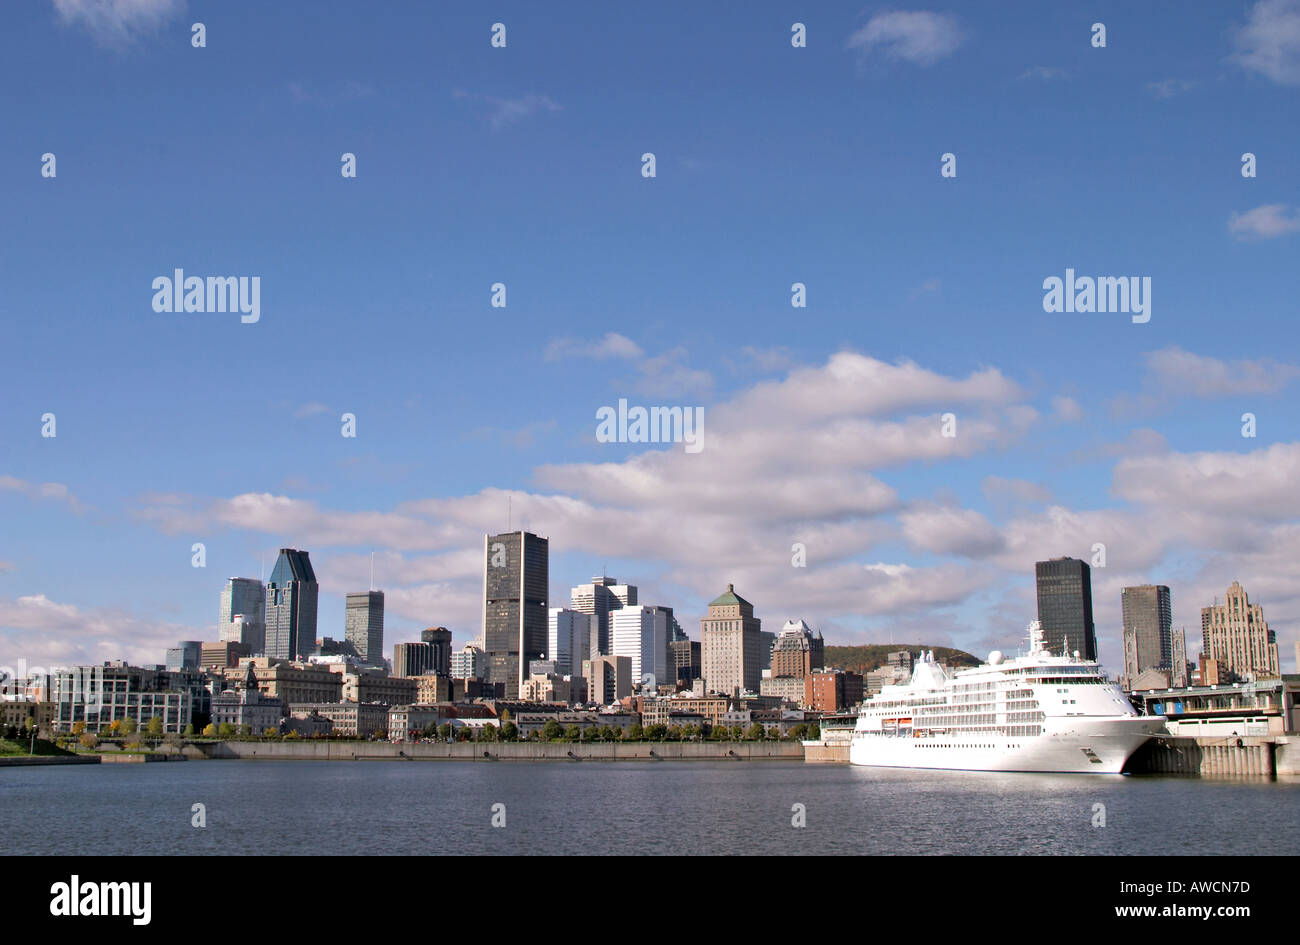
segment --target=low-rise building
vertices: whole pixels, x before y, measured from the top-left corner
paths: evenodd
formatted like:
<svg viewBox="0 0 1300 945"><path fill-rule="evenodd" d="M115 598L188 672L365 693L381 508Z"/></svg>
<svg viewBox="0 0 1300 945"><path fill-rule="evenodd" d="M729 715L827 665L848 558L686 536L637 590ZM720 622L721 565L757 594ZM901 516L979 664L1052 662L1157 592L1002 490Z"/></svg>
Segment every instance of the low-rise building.
<svg viewBox="0 0 1300 945"><path fill-rule="evenodd" d="M203 674L193 670L171 671L130 666L121 660L101 665L64 668L52 674L53 730L68 734L78 722L84 723L87 731L100 734L110 729L114 722L132 721L142 731L154 717L161 719L164 733L181 733L198 718L208 717L212 699Z"/></svg>
<svg viewBox="0 0 1300 945"><path fill-rule="evenodd" d="M284 705L281 700L263 695L258 686L254 668L250 663L243 681L233 689L227 690L212 699L211 720L215 725L230 724L237 728L247 725L252 734L260 735L269 729L278 731L281 720L285 714Z"/></svg>
<svg viewBox="0 0 1300 945"><path fill-rule="evenodd" d="M426 705L414 704L393 706L388 712L388 736L391 741L411 741L419 737L424 730L430 726L438 726L440 718L440 708L436 705Z"/></svg>
<svg viewBox="0 0 1300 945"><path fill-rule="evenodd" d="M334 703L299 703L290 705L290 715L301 718L314 714L330 721L332 734L354 737L368 737L386 732L389 718L389 708L388 704L370 703L338 702Z"/></svg>
<svg viewBox="0 0 1300 945"><path fill-rule="evenodd" d="M829 670L810 674L806 679L804 706L817 712L830 714L837 713L861 703L864 697L864 681L862 675L855 672L842 670Z"/></svg>
<svg viewBox="0 0 1300 945"><path fill-rule="evenodd" d="M286 705L318 703L336 703L342 701L343 678L341 674L331 671L328 667L309 663L282 661L267 657L255 657L245 661L253 665L260 691L269 697L279 699Z"/></svg>
<svg viewBox="0 0 1300 945"><path fill-rule="evenodd" d="M1238 736L1295 733L1300 727L1300 715L1297 711L1297 701L1300 697L1300 675L1285 675L1278 678L1242 682L1149 690L1132 693L1149 715L1165 715L1169 732L1175 735Z"/></svg>

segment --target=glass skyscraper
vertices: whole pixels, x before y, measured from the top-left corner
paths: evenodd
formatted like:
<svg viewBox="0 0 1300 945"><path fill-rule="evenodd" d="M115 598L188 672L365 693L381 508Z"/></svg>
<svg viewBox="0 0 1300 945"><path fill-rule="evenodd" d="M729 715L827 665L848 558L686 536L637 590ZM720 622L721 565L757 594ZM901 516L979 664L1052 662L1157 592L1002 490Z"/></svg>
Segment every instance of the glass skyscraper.
<svg viewBox="0 0 1300 945"><path fill-rule="evenodd" d="M265 656L285 660L305 659L314 650L317 625L318 585L307 552L294 549L282 548L266 586L265 627Z"/></svg>
<svg viewBox="0 0 1300 945"><path fill-rule="evenodd" d="M263 652L265 628L265 587L259 579L231 577L222 592L221 597L217 640L224 642L238 642L248 644L255 655ZM244 615L242 627L232 626L233 618L237 615Z"/></svg>
<svg viewBox="0 0 1300 945"><path fill-rule="evenodd" d="M1063 557L1036 563L1038 618L1044 633L1044 640L1050 652L1059 655L1065 651L1067 640L1070 653L1078 649L1084 659L1097 660L1097 648L1091 596L1090 568L1087 563L1079 559Z"/></svg>
<svg viewBox="0 0 1300 945"><path fill-rule="evenodd" d="M521 531L485 537L484 596L482 639L487 659L488 682L504 683L506 699L517 699L530 661L541 658L548 646L549 540Z"/></svg>
<svg viewBox="0 0 1300 945"><path fill-rule="evenodd" d="M345 637L364 662L374 664L383 663L384 592L371 590L372 591L347 593L345 616Z"/></svg>

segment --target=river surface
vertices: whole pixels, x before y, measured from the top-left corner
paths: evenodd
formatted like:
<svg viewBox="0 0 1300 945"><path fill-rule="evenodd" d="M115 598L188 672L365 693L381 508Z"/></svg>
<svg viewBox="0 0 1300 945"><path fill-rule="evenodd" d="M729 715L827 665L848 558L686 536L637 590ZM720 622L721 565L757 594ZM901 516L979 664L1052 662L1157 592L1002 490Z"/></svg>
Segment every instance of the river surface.
<svg viewBox="0 0 1300 945"><path fill-rule="evenodd" d="M1084 776L908 771L783 762L349 762L194 761L179 763L0 768L0 838L5 854L298 854L1030 854L1300 854L1300 781L1223 781L1157 776ZM206 826L195 826L195 805L201 803Z"/></svg>

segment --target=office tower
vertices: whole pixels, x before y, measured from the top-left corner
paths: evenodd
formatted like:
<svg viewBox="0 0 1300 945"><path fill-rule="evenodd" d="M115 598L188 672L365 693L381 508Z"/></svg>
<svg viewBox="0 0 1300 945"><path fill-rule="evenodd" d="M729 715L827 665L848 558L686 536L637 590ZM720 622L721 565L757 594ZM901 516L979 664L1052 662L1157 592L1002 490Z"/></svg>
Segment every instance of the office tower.
<svg viewBox="0 0 1300 945"><path fill-rule="evenodd" d="M556 665L556 672L562 675L579 675L582 661L591 655L591 639L598 630L598 616L564 608L550 608L548 614L548 637L546 653Z"/></svg>
<svg viewBox="0 0 1300 945"><path fill-rule="evenodd" d="M265 655L273 659L286 660L304 659L315 649L317 621L318 585L307 552L283 547L266 585L265 625L266 629Z"/></svg>
<svg viewBox="0 0 1300 945"><path fill-rule="evenodd" d="M733 585L728 583L726 592L709 603L707 616L702 619L702 674L707 691L733 695L742 690L757 692L760 686L762 658L760 653L761 621L753 616L752 604L735 594Z"/></svg>
<svg viewBox="0 0 1300 945"><path fill-rule="evenodd" d="M432 672L434 659L434 644L422 642L395 643L392 665L392 676L406 678L418 677Z"/></svg>
<svg viewBox="0 0 1300 945"><path fill-rule="evenodd" d="M632 692L632 682L631 659L625 656L610 656L606 655L585 660L582 665L582 675L587 681L590 702L604 705L612 704L630 696Z"/></svg>
<svg viewBox="0 0 1300 945"><path fill-rule="evenodd" d="M622 607L610 613L611 655L629 657L633 685L652 690L659 685L675 684L675 673L668 662L668 642L671 614L668 608L638 605Z"/></svg>
<svg viewBox="0 0 1300 945"><path fill-rule="evenodd" d="M168 649L166 655L166 668L170 671L176 671L188 669L197 669L201 666L202 641L181 641L177 647Z"/></svg>
<svg viewBox="0 0 1300 945"><path fill-rule="evenodd" d="M689 688L693 681L701 677L701 643L684 637L681 639L669 640L669 658L676 682Z"/></svg>
<svg viewBox="0 0 1300 945"><path fill-rule="evenodd" d="M1051 653L1061 655L1066 652L1067 641L1069 652L1079 651L1084 659L1097 660L1097 649L1092 607L1090 569L1087 563L1078 559L1063 557L1036 563L1038 618L1044 633L1045 644Z"/></svg>
<svg viewBox="0 0 1300 945"><path fill-rule="evenodd" d="M1186 630L1181 628L1171 634L1172 663L1171 670L1171 687L1183 687L1189 685L1189 666L1187 658L1186 641Z"/></svg>
<svg viewBox="0 0 1300 945"><path fill-rule="evenodd" d="M1280 675L1279 657L1275 633L1269 629L1263 617L1261 604L1250 604L1246 590L1237 582L1233 582L1226 592L1224 604L1202 608L1203 641L1202 656L1217 661L1223 669L1238 676L1252 679L1273 678Z"/></svg>
<svg viewBox="0 0 1300 945"><path fill-rule="evenodd" d="M451 673L452 641L452 632L444 626L426 628L421 633L421 641L433 645L432 667L430 671L436 675L443 677L449 677Z"/></svg>
<svg viewBox="0 0 1300 945"><path fill-rule="evenodd" d="M597 617L597 630L591 644L591 655L609 654L610 650L609 623L609 612L625 606L636 606L638 602L638 590L636 586L617 583L617 578L602 576L592 578L590 583L571 588L571 609Z"/></svg>
<svg viewBox="0 0 1300 945"><path fill-rule="evenodd" d="M249 645L254 653L261 653L264 647L265 627L265 587L259 579L231 577L221 594L217 640L223 642L235 642ZM243 616L242 626L232 626L236 617Z"/></svg>
<svg viewBox="0 0 1300 945"><path fill-rule="evenodd" d="M486 654L482 649L471 644L466 644L461 650L451 655L450 664L450 676L454 679L472 679L485 680L488 671Z"/></svg>
<svg viewBox="0 0 1300 945"><path fill-rule="evenodd" d="M488 682L504 684L507 699L518 699L529 661L540 658L547 646L548 616L548 540L527 532L520 531L485 537L482 634L483 646L488 658Z"/></svg>
<svg viewBox="0 0 1300 945"><path fill-rule="evenodd" d="M382 591L371 590L364 592L351 592L346 595L345 628L345 638L355 649L359 657L365 662L371 664L381 664L383 659L384 595Z"/></svg>
<svg viewBox="0 0 1300 945"><path fill-rule="evenodd" d="M1123 628L1125 647L1125 675L1130 681L1148 669L1173 669L1170 589L1163 585L1142 585L1122 588L1121 595Z"/></svg>

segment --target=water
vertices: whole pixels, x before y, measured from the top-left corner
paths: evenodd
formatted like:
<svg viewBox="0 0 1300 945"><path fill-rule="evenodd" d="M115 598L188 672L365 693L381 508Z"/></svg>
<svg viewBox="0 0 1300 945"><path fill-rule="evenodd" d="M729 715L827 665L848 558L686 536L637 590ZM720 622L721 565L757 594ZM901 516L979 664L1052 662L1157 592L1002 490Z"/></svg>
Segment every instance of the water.
<svg viewBox="0 0 1300 945"><path fill-rule="evenodd" d="M684 854L1294 854L1300 851L1300 782L1220 781L1167 777L1076 776L909 771L775 762L550 763L193 761L189 762L0 769L0 841L6 854L582 854L605 853ZM207 828L191 826L194 803L206 805ZM493 804L505 804L505 827L491 827ZM795 803L806 809L806 828L792 828ZM1105 805L1105 827L1094 826L1094 804Z"/></svg>

